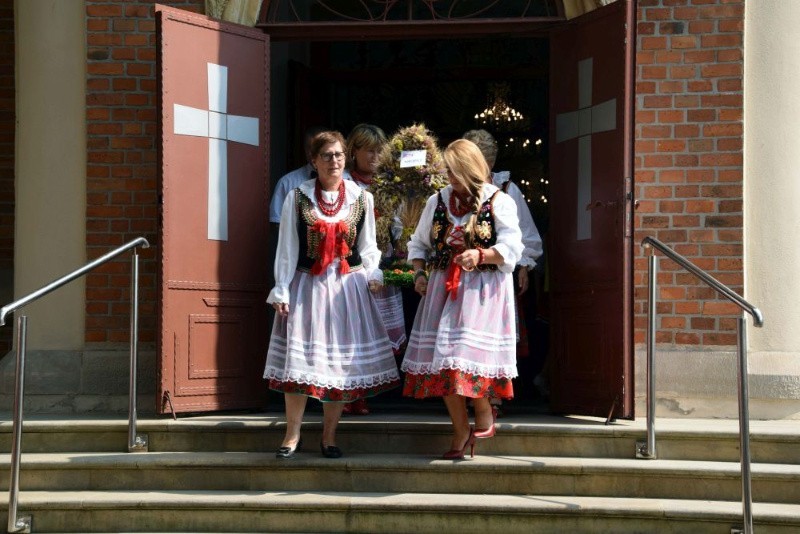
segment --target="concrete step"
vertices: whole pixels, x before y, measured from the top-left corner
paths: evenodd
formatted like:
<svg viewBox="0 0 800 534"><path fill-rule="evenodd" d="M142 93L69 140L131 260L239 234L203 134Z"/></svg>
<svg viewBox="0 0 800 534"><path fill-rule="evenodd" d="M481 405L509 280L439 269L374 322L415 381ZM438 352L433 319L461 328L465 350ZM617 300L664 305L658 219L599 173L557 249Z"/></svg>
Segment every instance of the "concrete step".
<svg viewBox="0 0 800 534"><path fill-rule="evenodd" d="M31 453L23 457L19 486L26 491L218 490L231 491L320 491L514 494L564 495L739 501L742 489L739 463L728 462L510 456L477 456L459 461L443 460L437 456L368 454L349 456L334 460L323 458L319 452L302 452L290 460L278 460L272 453L214 452L188 453L153 452L145 454L115 453ZM800 503L800 465L755 463L751 467L754 502ZM0 457L0 489L8 489L10 463L8 454Z"/></svg>
<svg viewBox="0 0 800 534"><path fill-rule="evenodd" d="M636 442L646 440L646 426L643 420L620 420L608 425L599 418L513 415L499 420L497 437L481 443L482 454L507 455L618 458L635 458ZM271 452L279 446L285 427L282 413L244 414L138 420L137 432L147 435L150 451L232 451ZM423 454L446 449L449 445L451 427L445 414L406 414L388 413L357 417L345 417L339 425L338 444L352 454L371 453L394 453ZM127 422L119 419L57 418L33 417L25 420L22 452L107 452L127 450ZM656 422L656 449L658 458L733 462L739 459L738 421L687 419L663 419ZM754 462L800 464L800 426L794 421L751 421L751 457ZM321 430L321 415L307 414L303 427L304 438L308 444L318 443ZM0 452L10 451L12 424L6 419L0 422Z"/></svg>
<svg viewBox="0 0 800 534"><path fill-rule="evenodd" d="M603 532L626 533L729 533L732 526L741 525L742 507L740 502L528 495L520 496L473 494L308 492L224 491L39 492L21 493L19 515L32 515L34 532L260 532L437 533L453 532L464 533L592 533ZM756 503L754 507L754 526L757 533L794 533L800 531L800 505ZM7 522L7 505L0 501L0 521Z"/></svg>

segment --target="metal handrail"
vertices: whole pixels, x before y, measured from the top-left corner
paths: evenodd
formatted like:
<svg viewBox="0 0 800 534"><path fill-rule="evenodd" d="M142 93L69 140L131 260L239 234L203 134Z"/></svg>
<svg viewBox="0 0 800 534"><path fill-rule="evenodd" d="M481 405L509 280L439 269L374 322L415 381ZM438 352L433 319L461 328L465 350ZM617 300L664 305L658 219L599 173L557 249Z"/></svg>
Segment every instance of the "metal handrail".
<svg viewBox="0 0 800 534"><path fill-rule="evenodd" d="M763 316L761 311L725 285L655 238L645 237L642 242L642 246L651 250L648 260L648 318L647 341L647 440L637 444L636 458L656 459L655 434L655 416L656 406L655 383L655 345L657 285L656 275L657 265L654 250L659 251L705 283L753 317L754 326L759 327L763 326ZM738 317L737 322L738 386L739 416L740 460L742 479L743 530L732 529L732 532L742 532L752 534L753 530L749 429L749 405L746 326L744 317Z"/></svg>
<svg viewBox="0 0 800 534"><path fill-rule="evenodd" d="M128 452L147 451L146 437L136 435L136 373L138 354L138 256L137 247L148 248L150 243L143 237L139 237L98 258L78 269L7 305L0 308L0 325L5 325L7 315L42 297L80 277L127 251L133 249L132 260L131 294L129 411L128 432ZM31 524L31 516L17 517L23 412L24 382L27 332L27 316L21 315L17 319L15 390L13 413L13 433L11 457L11 472L9 490L9 505L7 533L23 533L30 532Z"/></svg>

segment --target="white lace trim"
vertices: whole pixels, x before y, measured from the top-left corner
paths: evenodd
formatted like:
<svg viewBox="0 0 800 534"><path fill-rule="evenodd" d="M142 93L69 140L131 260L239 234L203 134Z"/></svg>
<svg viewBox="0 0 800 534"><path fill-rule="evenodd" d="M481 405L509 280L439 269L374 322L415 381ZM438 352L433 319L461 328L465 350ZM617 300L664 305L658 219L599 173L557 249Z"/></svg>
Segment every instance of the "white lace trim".
<svg viewBox="0 0 800 534"><path fill-rule="evenodd" d="M514 378L519 375L515 366L490 366L477 364L473 362L458 358L444 358L432 363L425 363L404 361L401 367L402 371L413 374L435 374L445 369L462 371L462 372L488 378Z"/></svg>
<svg viewBox="0 0 800 534"><path fill-rule="evenodd" d="M292 382L301 384L340 390L350 390L364 388L371 388L401 380L397 370L383 372L378 375L342 378L326 377L300 372L286 372L284 370L267 367L264 374L264 379L273 379L283 382Z"/></svg>

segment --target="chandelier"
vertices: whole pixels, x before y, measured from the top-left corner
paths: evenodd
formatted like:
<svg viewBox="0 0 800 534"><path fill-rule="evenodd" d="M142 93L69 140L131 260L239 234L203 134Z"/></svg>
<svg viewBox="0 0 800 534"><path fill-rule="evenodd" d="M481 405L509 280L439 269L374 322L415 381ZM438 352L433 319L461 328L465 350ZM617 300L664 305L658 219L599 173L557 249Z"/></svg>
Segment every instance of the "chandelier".
<svg viewBox="0 0 800 534"><path fill-rule="evenodd" d="M475 114L474 119L480 124L496 130L513 130L526 126L526 121L524 115L513 108L508 102L507 96L509 91L509 87L507 83L497 83L490 86L487 102L487 107L479 113Z"/></svg>

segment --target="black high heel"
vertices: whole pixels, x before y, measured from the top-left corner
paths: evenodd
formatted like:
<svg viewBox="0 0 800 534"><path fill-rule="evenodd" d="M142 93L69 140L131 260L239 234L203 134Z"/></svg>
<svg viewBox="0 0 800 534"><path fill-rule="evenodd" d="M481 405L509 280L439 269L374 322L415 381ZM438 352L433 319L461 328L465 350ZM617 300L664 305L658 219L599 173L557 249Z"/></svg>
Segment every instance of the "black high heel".
<svg viewBox="0 0 800 534"><path fill-rule="evenodd" d="M338 458L342 457L343 453L339 447L335 446L327 446L322 442L320 442L320 447L322 455L327 458Z"/></svg>
<svg viewBox="0 0 800 534"><path fill-rule="evenodd" d="M289 447L285 446L281 446L276 452L276 458L285 459L289 459L293 457L296 452L299 452L302 446L302 438L300 438L294 448Z"/></svg>

